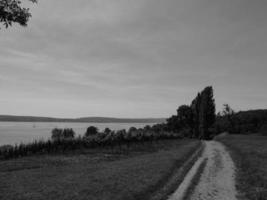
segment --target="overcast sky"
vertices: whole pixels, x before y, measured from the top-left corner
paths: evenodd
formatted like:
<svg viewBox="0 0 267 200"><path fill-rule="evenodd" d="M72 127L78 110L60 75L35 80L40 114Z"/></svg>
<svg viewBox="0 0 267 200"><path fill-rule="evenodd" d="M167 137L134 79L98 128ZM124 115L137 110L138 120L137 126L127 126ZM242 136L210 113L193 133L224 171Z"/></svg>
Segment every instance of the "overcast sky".
<svg viewBox="0 0 267 200"><path fill-rule="evenodd" d="M209 85L214 86L217 109L221 109L223 103L228 103L236 110L245 110L253 108L267 108L267 0L74 0L39 0L38 4L31 6L32 17L27 28L15 26L9 29L0 29L0 114L7 114L65 117L96 116L131 117L167 117L175 113L178 106L182 104L189 104L198 91Z"/></svg>

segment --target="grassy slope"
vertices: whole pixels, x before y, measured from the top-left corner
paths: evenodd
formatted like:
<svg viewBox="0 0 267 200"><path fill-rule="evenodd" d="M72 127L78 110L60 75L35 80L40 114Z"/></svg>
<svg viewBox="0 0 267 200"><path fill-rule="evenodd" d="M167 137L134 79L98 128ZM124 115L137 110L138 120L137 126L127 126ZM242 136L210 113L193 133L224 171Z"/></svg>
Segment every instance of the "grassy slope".
<svg viewBox="0 0 267 200"><path fill-rule="evenodd" d="M267 200L267 136L247 135L231 135L218 139L221 141L228 147L235 162L237 167L237 186L241 194L240 199L261 200Z"/></svg>
<svg viewBox="0 0 267 200"><path fill-rule="evenodd" d="M196 147L200 145L200 141L186 140L169 140L154 143L152 148L150 143L144 148L134 151L127 155L107 155L102 153L86 154L64 155L30 157L0 162L0 199L38 200L43 199L49 200L55 199L59 200L68 199L78 199L103 200L107 199L120 200L125 199L129 200L134 199L143 199L142 195L154 192L153 188L156 190L162 182L168 179L175 165L178 167L182 165ZM150 150L157 149L157 151Z"/></svg>

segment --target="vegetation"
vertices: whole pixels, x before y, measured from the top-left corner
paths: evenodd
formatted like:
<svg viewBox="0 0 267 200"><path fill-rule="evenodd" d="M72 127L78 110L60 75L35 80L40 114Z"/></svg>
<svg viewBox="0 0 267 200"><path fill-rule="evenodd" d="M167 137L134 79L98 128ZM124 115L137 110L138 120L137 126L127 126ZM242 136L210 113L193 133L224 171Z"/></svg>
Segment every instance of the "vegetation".
<svg viewBox="0 0 267 200"><path fill-rule="evenodd" d="M77 136L72 129L53 129L51 133L51 139L46 141L37 141L27 144L21 144L13 146L7 145L0 147L0 172L7 172L12 173L12 177L7 179L7 173L0 173L0 195L0 199L12 199L15 195L19 195L26 199L52 199L56 198L63 199L67 197L73 199L156 199L160 200L167 197L180 182L194 161L188 162L188 158L200 147L200 142L196 140L175 140L185 138L210 139L221 132L238 133L242 134L259 132L263 135L267 135L267 110L261 110L236 112L226 103L222 111L215 115L215 103L212 87L207 87L197 95L190 105L183 105L177 108L177 114L168 118L166 123L159 123L152 126L147 126L138 129L133 127L116 131L107 128L100 132L97 127L89 126L83 136ZM258 135L242 136L230 135L226 137L216 137L229 148L238 169L238 188L242 195L241 199L261 200L266 199L267 193L267 157L266 137ZM41 180L42 190L34 184L37 180ZM19 189L19 182L25 182L23 189ZM12 186L19 192L14 195ZM41 158L36 155L47 154ZM177 173L182 168L184 173ZM21 157L32 155L26 159ZM183 165L185 161L190 164ZM27 173L34 175L29 177ZM39 168L43 170L34 170ZM12 158L20 158L10 160ZM1 180L9 180L5 182Z"/></svg>
<svg viewBox="0 0 267 200"><path fill-rule="evenodd" d="M148 144L145 142L151 142L160 140L165 139L173 139L182 138L182 136L176 133L164 131L164 126L159 124L152 127L147 126L143 129L137 129L133 127L128 130L129 131L124 130L112 131L106 128L104 132L98 132L97 127L89 127L83 137L80 136L76 137L74 131L71 129L53 129L52 131L51 140L45 141L36 141L32 143L26 144L21 144L13 146L8 146L0 149L0 159L8 159L37 154L48 154L62 152L66 152L72 150L92 148L103 147L111 147L112 152L115 148L118 152L127 152L130 150L130 146L138 143L141 144Z"/></svg>
<svg viewBox="0 0 267 200"><path fill-rule="evenodd" d="M166 130L179 133L185 137L193 138L206 139L210 139L219 134L223 132L243 134L254 133L260 133L263 135L267 135L267 110L254 110L235 112L228 104L224 104L223 110L216 115L215 112L215 101L213 97L213 91L212 87L206 87L203 91L197 94L196 98L192 101L191 105L184 105L180 106L177 110L177 114L167 119L167 123L164 125Z"/></svg>
<svg viewBox="0 0 267 200"><path fill-rule="evenodd" d="M219 140L225 144L228 148L235 163L237 168L237 187L241 195L239 199L262 200L267 200L267 147L266 145L267 141L267 137L262 136L253 134L255 135L229 135L225 137L219 137Z"/></svg>
<svg viewBox="0 0 267 200"><path fill-rule="evenodd" d="M0 0L0 23L1 23L7 28L10 26L12 26L12 23L17 23L23 26L26 26L28 21L31 16L31 15L28 8L23 8L21 5L21 1L19 0ZM28 0L34 3L35 3L38 1L36 0Z"/></svg>
<svg viewBox="0 0 267 200"><path fill-rule="evenodd" d="M209 129L215 120L215 106L213 96L213 91L212 87L206 87L202 92L198 94L195 100L193 101L191 106L183 105L178 108L176 116L173 116L167 120L167 123L157 124L138 129L131 127L128 131L124 130L113 131L107 128L101 133L97 128L93 126L88 127L83 137L79 136L75 138L75 132L71 129L53 129L52 132L51 140L45 141L36 141L27 145L23 144L13 146L13 147L0 148L0 159L7 159L36 154L64 152L70 150L89 148L105 147L108 146L114 148L115 146L119 148L119 151L128 151L130 145L137 143L151 142L164 139L191 138L210 139L210 133Z"/></svg>
<svg viewBox="0 0 267 200"><path fill-rule="evenodd" d="M64 152L72 150L103 147L110 147L121 152L129 151L131 145L138 143L152 142L164 139L191 138L206 139L210 139L214 136L222 132L237 133L262 132L262 134L266 134L267 114L267 110L250 111L235 113L234 111L229 105L225 104L223 111L215 115L215 102L213 96L213 91L212 87L206 87L202 92L198 93L196 97L192 102L190 106L186 105L180 106L177 110L177 114L167 119L167 123L156 124L152 126L146 126L143 128L136 129L135 127L131 127L128 131L124 130L113 131L107 128L101 133L96 127L92 126L88 127L83 137L79 136L75 138L75 132L71 129L53 129L52 132L51 140L45 141L38 141L28 144L23 144L12 146L7 146L0 148L0 159L7 159L36 154L40 154Z"/></svg>
<svg viewBox="0 0 267 200"><path fill-rule="evenodd" d="M52 130L52 134L51 139L54 140L60 140L73 139L75 136L75 131L74 133L73 129L60 129L56 128Z"/></svg>
<svg viewBox="0 0 267 200"><path fill-rule="evenodd" d="M241 111L236 113L228 104L224 105L224 109L222 113L218 113L214 127L216 133L226 132L239 134L258 133L266 134L267 115L267 110L259 110Z"/></svg>
<svg viewBox="0 0 267 200"><path fill-rule="evenodd" d="M88 126L86 133L85 132L85 137L90 137L88 136L96 135L98 132L98 128L94 126L90 126L89 128Z"/></svg>
<svg viewBox="0 0 267 200"><path fill-rule="evenodd" d="M210 129L213 125L216 117L215 112L215 101L213 97L213 88L210 86L204 89L201 93L198 93L197 97L192 101L191 106L185 105L180 106L177 111L177 115L170 117L167 121L167 126L170 131L183 132L185 136L194 138L205 139L210 139L212 133Z"/></svg>
<svg viewBox="0 0 267 200"><path fill-rule="evenodd" d="M174 177L175 170L182 168L184 163L200 146L200 142L196 140L159 140L151 143L147 142L145 146L138 142L131 146L131 151L127 154L119 154L106 148L88 149L85 151L71 152L70 154L56 155L35 156L3 161L0 162L0 199L33 199L37 200L50 199L67 199L82 200L89 199L94 200L101 199L128 200L147 199L151 196L168 182L169 178ZM178 175L175 180L182 179ZM186 170L185 172L180 175L186 174Z"/></svg>
<svg viewBox="0 0 267 200"><path fill-rule="evenodd" d="M243 134L252 133L260 133L267 136L267 110L257 110L241 111L236 113L228 104L224 104L223 110L216 115L215 112L215 101L213 95L213 91L212 87L206 87L203 91L197 94L196 98L192 101L191 105L184 105L180 106L177 110L177 114L167 119L167 122L165 126L166 130L174 132L178 132L185 137L193 138L206 139L210 139L214 137L214 136L223 132Z"/></svg>
<svg viewBox="0 0 267 200"><path fill-rule="evenodd" d="M28 144L23 144L12 146L7 146L0 148L0 159L7 159L30 155L37 154L64 152L71 150L102 147L112 147L112 149L118 148L121 151L128 151L132 144L157 141L163 139L191 138L206 139L210 139L217 134L222 132L237 133L262 132L262 134L266 134L267 114L267 110L260 110L235 113L233 109L229 105L225 104L222 112L215 115L215 102L213 96L213 91L212 87L206 87L202 92L198 93L196 97L192 102L190 106L186 105L180 106L177 110L177 114L167 119L167 123L156 124L152 126L148 126L138 129L131 127L128 131L124 130L113 131L107 128L101 133L96 127L92 126L88 127L83 137L79 136L75 138L75 132L71 129L53 129L52 132L51 140L45 141L38 141Z"/></svg>

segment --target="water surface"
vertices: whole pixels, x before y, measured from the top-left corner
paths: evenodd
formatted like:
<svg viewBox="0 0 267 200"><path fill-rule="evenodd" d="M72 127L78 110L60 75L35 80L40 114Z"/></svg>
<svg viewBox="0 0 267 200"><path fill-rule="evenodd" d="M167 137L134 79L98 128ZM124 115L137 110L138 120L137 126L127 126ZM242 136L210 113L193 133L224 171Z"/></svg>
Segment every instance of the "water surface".
<svg viewBox="0 0 267 200"><path fill-rule="evenodd" d="M47 122L0 122L0 145L10 144L12 145L22 143L20 142L26 143L31 142L35 140L43 139L45 140L51 137L51 130L54 128L73 128L77 135L83 135L89 126L96 126L101 131L107 127L111 129L111 130L128 129L133 126L137 128L145 127L143 126L148 125L152 125L154 124L134 123L77 123Z"/></svg>

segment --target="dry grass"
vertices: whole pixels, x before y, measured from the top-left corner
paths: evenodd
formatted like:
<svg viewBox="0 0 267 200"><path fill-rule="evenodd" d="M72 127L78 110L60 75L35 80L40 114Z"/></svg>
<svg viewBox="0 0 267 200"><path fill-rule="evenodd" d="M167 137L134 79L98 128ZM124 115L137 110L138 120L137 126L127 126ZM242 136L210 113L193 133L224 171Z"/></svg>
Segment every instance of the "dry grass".
<svg viewBox="0 0 267 200"><path fill-rule="evenodd" d="M267 200L267 136L251 135L229 135L218 139L221 141L227 146L231 153L231 155L234 160L237 167L237 187L240 192L240 199L259 200Z"/></svg>
<svg viewBox="0 0 267 200"><path fill-rule="evenodd" d="M67 199L78 200L88 199L93 200L125 200L144 199L142 195L147 195L157 189L172 175L172 169L181 167L184 162L194 151L200 145L200 141L188 140L166 140L145 146L147 148L137 149L128 154L106 154L102 152L90 154L75 154L47 156L39 156L22 158L0 162L0 199L17 200L63 200Z"/></svg>

